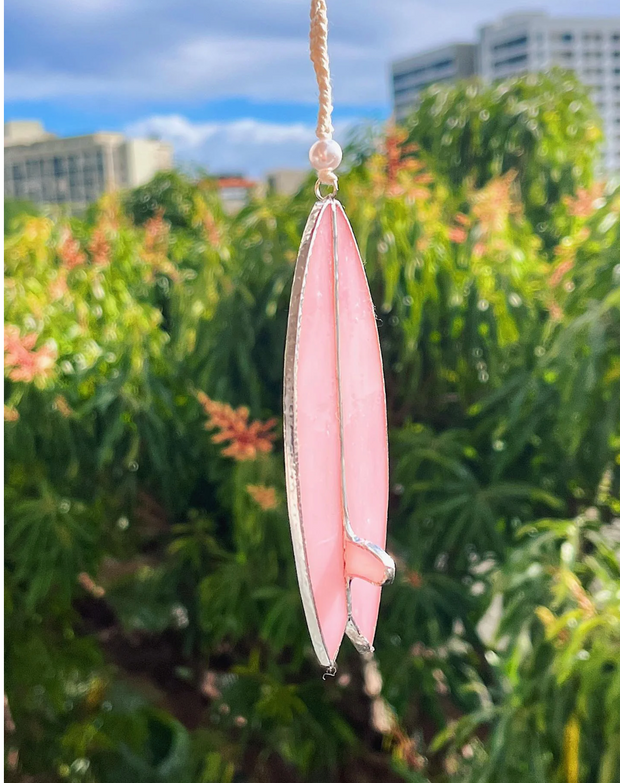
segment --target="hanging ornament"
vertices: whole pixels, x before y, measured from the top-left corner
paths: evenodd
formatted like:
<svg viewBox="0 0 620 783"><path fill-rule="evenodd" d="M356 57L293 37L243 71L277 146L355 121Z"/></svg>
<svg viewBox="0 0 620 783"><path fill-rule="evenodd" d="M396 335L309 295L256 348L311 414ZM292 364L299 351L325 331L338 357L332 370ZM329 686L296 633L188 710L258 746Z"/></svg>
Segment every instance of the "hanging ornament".
<svg viewBox="0 0 620 783"><path fill-rule="evenodd" d="M312 644L320 663L335 673L335 661L345 632L360 653L372 652L382 585L393 580L395 568L392 558L385 551L388 497L388 452L385 391L375 314L361 256L344 209L335 196L339 187L335 171L342 159L341 148L333 139L331 88L327 47L327 17L325 0L311 0L310 51L319 89L318 139L309 152L310 161L317 172L316 203L306 224L295 268L287 330L284 373L284 441L288 510L299 585ZM324 196L322 186L331 190Z"/></svg>

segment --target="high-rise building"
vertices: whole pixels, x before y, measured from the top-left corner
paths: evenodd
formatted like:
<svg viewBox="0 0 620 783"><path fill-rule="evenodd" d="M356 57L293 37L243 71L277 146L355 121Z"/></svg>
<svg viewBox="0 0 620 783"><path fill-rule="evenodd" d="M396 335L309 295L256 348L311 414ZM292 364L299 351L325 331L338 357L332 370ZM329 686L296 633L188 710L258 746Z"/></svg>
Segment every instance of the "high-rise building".
<svg viewBox="0 0 620 783"><path fill-rule="evenodd" d="M479 72L483 79L493 81L524 71L541 71L556 65L572 70L588 88L602 119L605 135L603 162L608 171L620 171L620 18L594 18L590 17L554 18L542 13L522 13L508 16L481 28L479 39Z"/></svg>
<svg viewBox="0 0 620 783"><path fill-rule="evenodd" d="M467 43L458 43L427 51L392 63L392 74L395 117L397 121L403 120L415 104L417 97L422 90L431 84L438 82L453 81L474 75L476 68L476 45Z"/></svg>
<svg viewBox="0 0 620 783"><path fill-rule="evenodd" d="M102 132L82 136L59 138L45 131L39 121L13 121L5 123L4 157L5 161L5 197L31 200L36 203L64 204L73 209L79 209L94 201L104 192L141 185L151 179L156 172L172 168L172 146L159 140L126 138L122 133Z"/></svg>
<svg viewBox="0 0 620 783"><path fill-rule="evenodd" d="M524 72L542 71L556 65L573 70L580 80L587 86L601 116L606 139L603 151L603 165L608 172L620 171L620 18L596 18L592 17L554 18L542 12L528 12L508 15L493 23L481 27L477 44L461 45L428 51L393 64L393 88L394 112L397 120L402 120L415 104L418 93L427 85L440 81L453 81L474 73L487 81L494 81ZM468 75L449 65L437 61L437 52L448 52L459 46L468 46L476 52L474 66ZM436 67L417 73L418 69L434 62ZM450 59L444 56L444 63Z"/></svg>

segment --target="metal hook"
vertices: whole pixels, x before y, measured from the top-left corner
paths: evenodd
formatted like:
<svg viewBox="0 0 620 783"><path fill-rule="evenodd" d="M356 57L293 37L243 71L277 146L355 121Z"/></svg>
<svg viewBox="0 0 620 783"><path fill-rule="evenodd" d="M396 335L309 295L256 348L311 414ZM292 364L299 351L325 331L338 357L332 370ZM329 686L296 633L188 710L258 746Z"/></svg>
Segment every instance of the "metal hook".
<svg viewBox="0 0 620 783"><path fill-rule="evenodd" d="M323 184L318 178L315 184L314 191L316 196L319 201L323 201L334 196L338 191L338 182L337 177L331 186L333 191L324 195L321 192L321 185Z"/></svg>
<svg viewBox="0 0 620 783"><path fill-rule="evenodd" d="M337 666L333 663L326 668L326 669L322 677L323 681L325 681L328 676L333 677L336 675L337 670Z"/></svg>

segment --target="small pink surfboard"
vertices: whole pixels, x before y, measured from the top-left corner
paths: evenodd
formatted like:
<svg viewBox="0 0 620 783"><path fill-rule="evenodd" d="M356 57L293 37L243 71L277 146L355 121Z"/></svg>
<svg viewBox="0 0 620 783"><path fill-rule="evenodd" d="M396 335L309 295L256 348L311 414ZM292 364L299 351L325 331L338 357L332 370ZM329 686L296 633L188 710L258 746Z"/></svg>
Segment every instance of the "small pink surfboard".
<svg viewBox="0 0 620 783"><path fill-rule="evenodd" d="M321 665L333 668L345 632L360 652L371 652L377 621L382 584L394 579L394 562L385 551L388 496L388 450L384 378L374 310L360 253L342 205L331 196L315 204L305 229L296 265L289 315L284 370L284 437L288 509L300 591L313 646Z"/></svg>

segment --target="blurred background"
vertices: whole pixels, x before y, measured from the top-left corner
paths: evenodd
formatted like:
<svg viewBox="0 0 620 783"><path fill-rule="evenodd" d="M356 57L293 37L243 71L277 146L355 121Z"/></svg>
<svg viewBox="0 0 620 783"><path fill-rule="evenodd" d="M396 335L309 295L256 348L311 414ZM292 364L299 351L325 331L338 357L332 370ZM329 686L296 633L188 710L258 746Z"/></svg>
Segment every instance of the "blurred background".
<svg viewBox="0 0 620 783"><path fill-rule="evenodd" d="M346 147L340 192L360 245L377 311L387 386L391 476L388 549L397 562L397 582L384 590L374 658L362 659L345 640L336 676L325 680L311 650L295 577L284 493L281 423L282 363L288 301L297 247L314 198L307 153L314 138L316 87L307 49L307 2L204 3L164 0L7 0L5 140L5 776L19 783L620 783L620 16L613 0L540 2L533 11L508 1L331 0L329 8L336 137Z"/></svg>

